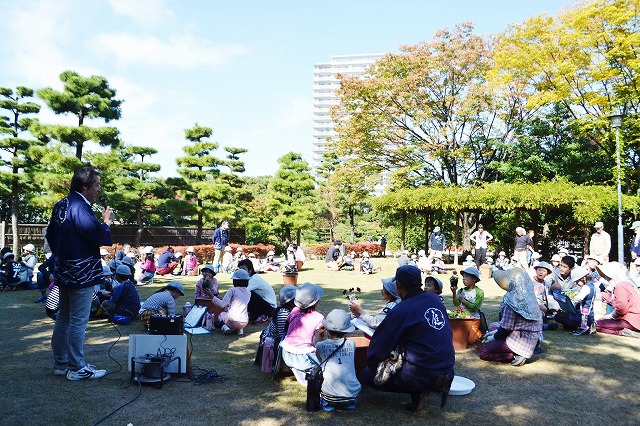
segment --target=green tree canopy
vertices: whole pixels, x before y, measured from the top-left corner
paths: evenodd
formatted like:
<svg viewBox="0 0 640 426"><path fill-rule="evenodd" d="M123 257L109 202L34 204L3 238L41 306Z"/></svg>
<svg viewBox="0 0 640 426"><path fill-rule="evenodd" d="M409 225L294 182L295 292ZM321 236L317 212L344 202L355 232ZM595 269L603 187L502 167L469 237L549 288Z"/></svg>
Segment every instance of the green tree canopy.
<svg viewBox="0 0 640 426"><path fill-rule="evenodd" d="M280 166L273 179L269 182L267 207L274 227L280 234L282 241L287 239L291 240L291 231L297 231L298 244L300 237L300 231L312 226L317 207L317 201L314 195L314 181L307 162L303 160L300 154L291 152L277 159Z"/></svg>
<svg viewBox="0 0 640 426"><path fill-rule="evenodd" d="M73 71L65 71L59 76L64 85L63 91L59 92L51 88L40 89L37 93L55 113L65 115L70 114L76 116L78 120L78 127L55 125L36 125L32 130L36 137L46 140L52 138L76 148L76 158L82 159L84 143L91 140L102 146L116 147L120 143L118 130L114 127L89 127L85 125L85 119L103 119L106 123L120 118L122 101L115 99L116 91L110 87L106 78L99 76L84 77Z"/></svg>

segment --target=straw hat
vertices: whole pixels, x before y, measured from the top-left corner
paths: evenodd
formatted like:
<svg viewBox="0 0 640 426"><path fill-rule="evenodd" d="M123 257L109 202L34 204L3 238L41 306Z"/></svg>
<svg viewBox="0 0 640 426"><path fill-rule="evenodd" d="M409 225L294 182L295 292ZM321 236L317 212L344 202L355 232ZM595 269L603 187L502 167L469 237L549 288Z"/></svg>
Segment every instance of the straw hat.
<svg viewBox="0 0 640 426"><path fill-rule="evenodd" d="M508 290L509 280L513 277L522 272L526 272L521 267L515 267L508 270L497 270L493 272L493 276L494 280L498 285L498 286L504 290Z"/></svg>

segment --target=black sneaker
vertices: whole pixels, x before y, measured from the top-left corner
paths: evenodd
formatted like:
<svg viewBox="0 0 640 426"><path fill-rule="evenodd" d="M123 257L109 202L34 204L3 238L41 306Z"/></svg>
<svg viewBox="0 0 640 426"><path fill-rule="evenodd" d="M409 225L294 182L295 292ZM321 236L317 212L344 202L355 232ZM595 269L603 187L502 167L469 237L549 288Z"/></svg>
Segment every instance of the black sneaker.
<svg viewBox="0 0 640 426"><path fill-rule="evenodd" d="M589 328L581 329L579 328L572 332L572 335L575 336L579 336L587 334L589 334Z"/></svg>

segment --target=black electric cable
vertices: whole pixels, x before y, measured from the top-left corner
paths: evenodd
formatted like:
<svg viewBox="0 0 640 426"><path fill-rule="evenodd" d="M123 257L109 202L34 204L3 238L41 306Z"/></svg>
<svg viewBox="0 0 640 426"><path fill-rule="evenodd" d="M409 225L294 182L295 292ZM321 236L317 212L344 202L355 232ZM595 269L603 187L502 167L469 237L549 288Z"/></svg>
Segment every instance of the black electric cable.
<svg viewBox="0 0 640 426"><path fill-rule="evenodd" d="M126 406L136 401L140 395L142 387L141 382L140 380L137 381L138 385L138 391L134 397L130 400L122 404L118 407L113 410L105 416L92 425L96 426Z"/></svg>

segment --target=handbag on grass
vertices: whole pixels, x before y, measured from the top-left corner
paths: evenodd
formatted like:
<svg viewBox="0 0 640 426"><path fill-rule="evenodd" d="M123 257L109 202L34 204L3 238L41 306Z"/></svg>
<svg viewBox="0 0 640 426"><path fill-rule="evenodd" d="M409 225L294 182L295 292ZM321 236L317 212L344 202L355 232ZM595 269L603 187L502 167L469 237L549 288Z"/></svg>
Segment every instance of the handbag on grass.
<svg viewBox="0 0 640 426"><path fill-rule="evenodd" d="M374 383L379 386L380 386L387 382L393 375L400 371L404 362L405 354L404 346L400 343L398 347L389 354L388 358L380 362L377 368L376 374L374 378Z"/></svg>
<svg viewBox="0 0 640 426"><path fill-rule="evenodd" d="M313 412L320 410L320 393L323 382L323 371L322 366L346 344L346 338L343 338L343 342L324 360L319 365L311 356L307 355L308 357L314 365L311 369L307 371L305 378L307 381L307 398L305 407L306 411Z"/></svg>

